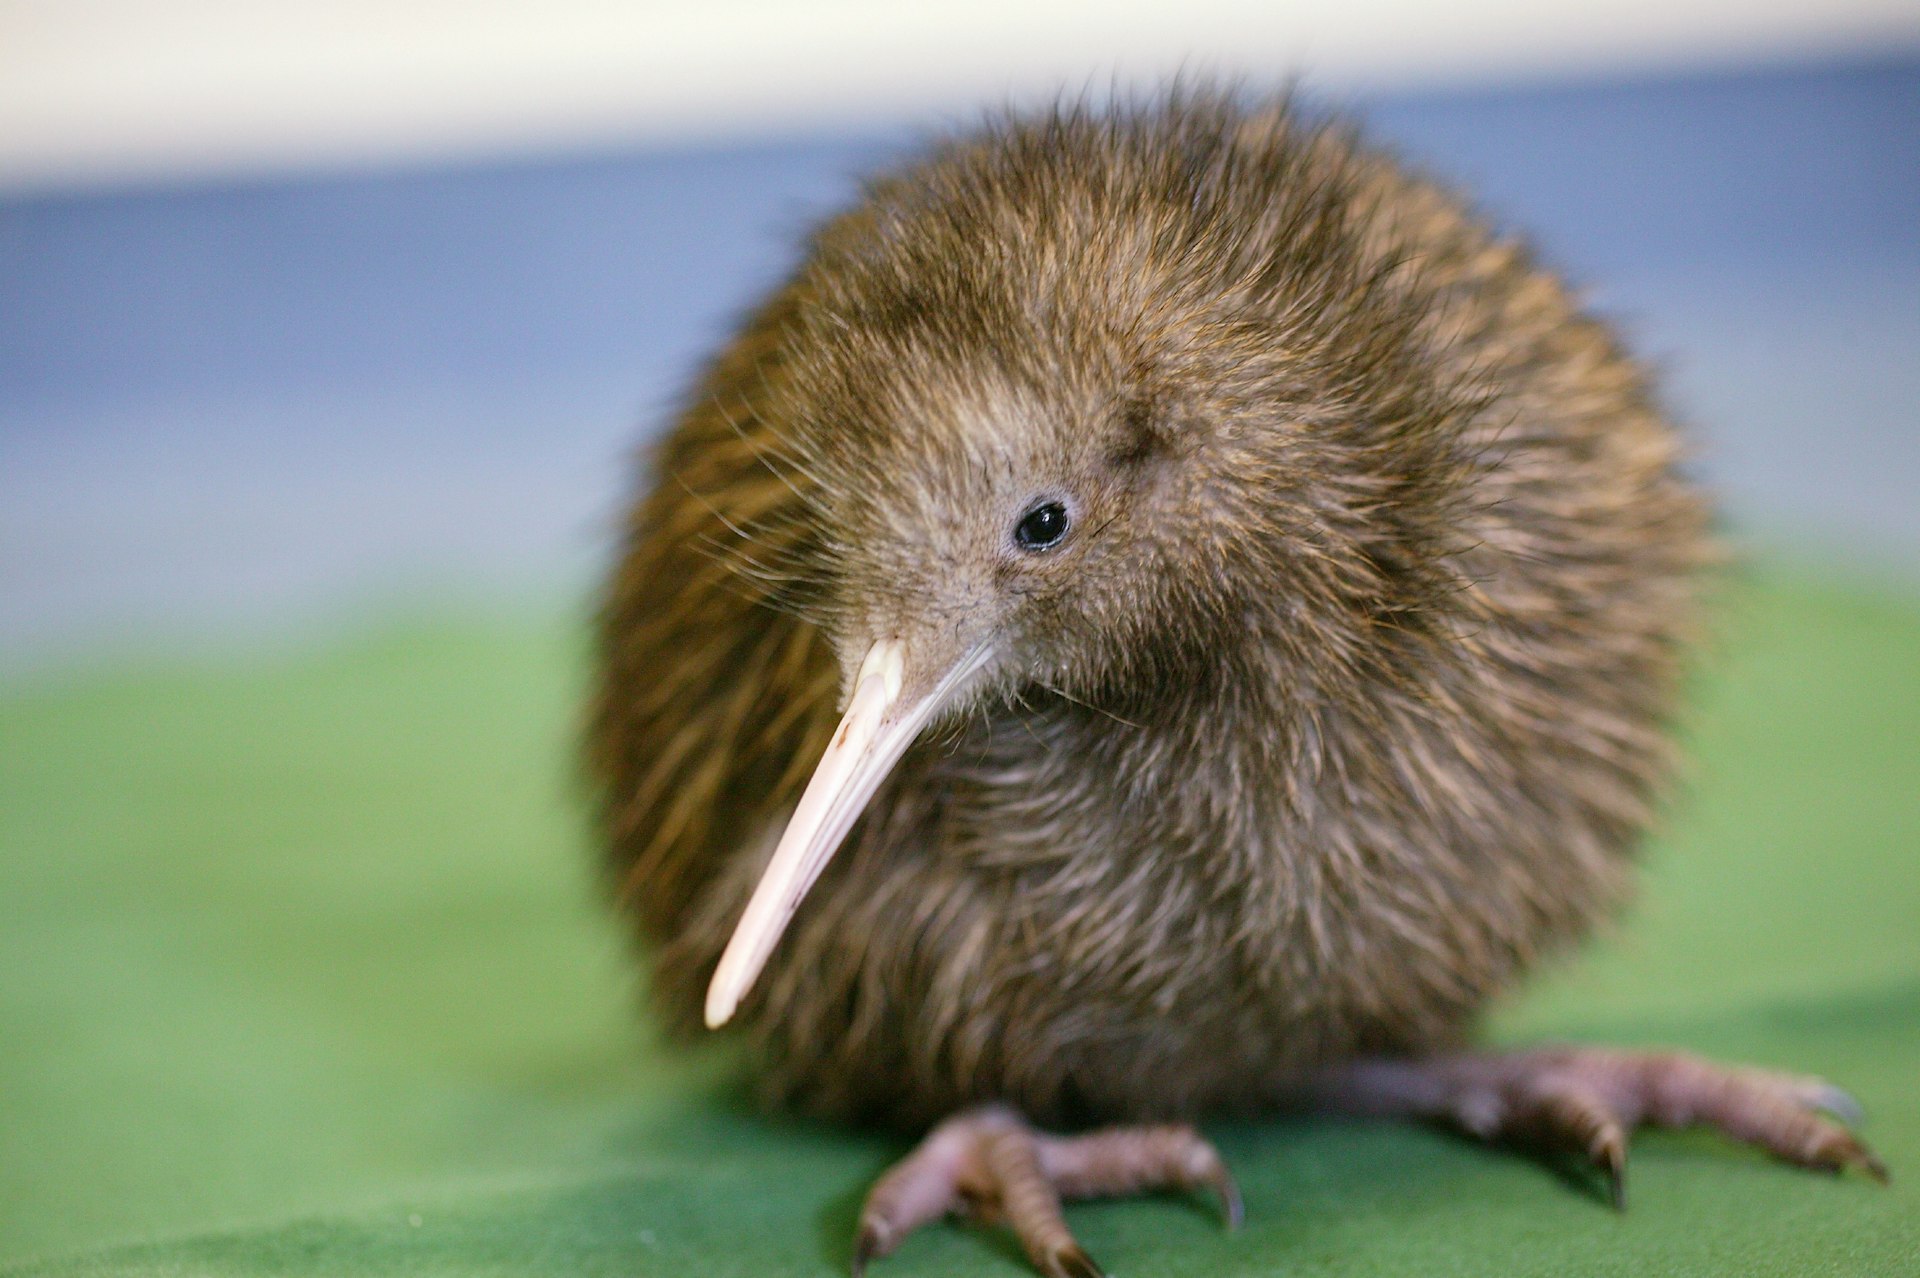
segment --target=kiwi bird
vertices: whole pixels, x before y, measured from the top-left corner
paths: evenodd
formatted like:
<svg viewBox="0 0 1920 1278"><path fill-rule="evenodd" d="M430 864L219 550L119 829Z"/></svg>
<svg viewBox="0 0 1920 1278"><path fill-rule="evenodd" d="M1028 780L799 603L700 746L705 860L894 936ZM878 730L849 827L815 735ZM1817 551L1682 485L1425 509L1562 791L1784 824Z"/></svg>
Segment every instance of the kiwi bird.
<svg viewBox="0 0 1920 1278"><path fill-rule="evenodd" d="M659 1011L678 1028L738 1023L766 1101L815 1114L931 1132L871 1189L851 1251L855 1271L948 1211L1005 1222L1045 1274L1097 1273L1062 1221L1063 1198L1209 1186L1237 1220L1234 1184L1193 1119L1284 1104L1426 1120L1591 1157L1619 1195L1629 1134L1640 1125L1704 1123L1805 1166L1882 1168L1849 1129L1846 1095L1816 1079L1727 1067L1677 1053L1574 1047L1476 1051L1470 1030L1487 1003L1620 906L1676 761L1670 732L1713 554L1707 507L1642 369L1528 249L1443 188L1295 104L1189 90L1140 104L1000 116L881 178L812 234L802 262L710 363L650 462L604 602L588 746L614 889L645 942Z"/></svg>

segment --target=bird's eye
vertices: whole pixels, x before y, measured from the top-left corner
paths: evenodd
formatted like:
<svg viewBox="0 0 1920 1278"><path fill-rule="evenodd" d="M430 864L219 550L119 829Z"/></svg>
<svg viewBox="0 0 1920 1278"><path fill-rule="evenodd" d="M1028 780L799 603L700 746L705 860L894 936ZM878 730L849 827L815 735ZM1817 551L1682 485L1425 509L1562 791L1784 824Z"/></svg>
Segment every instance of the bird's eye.
<svg viewBox="0 0 1920 1278"><path fill-rule="evenodd" d="M1014 540L1021 549L1031 552L1046 550L1060 542L1067 532L1070 520L1065 506L1057 501L1048 501L1035 507L1022 516L1014 531Z"/></svg>

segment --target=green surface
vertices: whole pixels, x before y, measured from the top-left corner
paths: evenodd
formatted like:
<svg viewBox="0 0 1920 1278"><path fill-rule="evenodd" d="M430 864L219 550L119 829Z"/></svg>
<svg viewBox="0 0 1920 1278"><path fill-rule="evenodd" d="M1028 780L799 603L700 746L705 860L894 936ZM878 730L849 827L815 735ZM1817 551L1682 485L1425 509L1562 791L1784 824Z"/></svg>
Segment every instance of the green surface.
<svg viewBox="0 0 1920 1278"><path fill-rule="evenodd" d="M635 980L590 885L568 750L580 660L576 632L556 624L397 630L278 662L41 681L0 691L0 1273L826 1275L842 1271L858 1195L899 1146L887 1140L759 1118L738 1103L726 1053L664 1054L631 1014ZM1214 1128L1247 1193L1249 1226L1226 1236L1202 1206L1168 1198L1070 1208L1083 1243L1116 1274L1920 1274L1920 677L1920 605L1773 574L1737 593L1725 622L1725 659L1703 697L1693 795L1653 858L1643 902L1613 939L1544 980L1495 1026L1503 1040L1558 1037L1669 1045L1835 1077L1859 1094L1896 1185L1802 1174L1702 1134L1646 1134L1635 1144L1630 1213L1616 1217L1585 1180L1430 1130L1295 1120ZM913 1238L875 1276L1025 1273L1004 1239L943 1225Z"/></svg>

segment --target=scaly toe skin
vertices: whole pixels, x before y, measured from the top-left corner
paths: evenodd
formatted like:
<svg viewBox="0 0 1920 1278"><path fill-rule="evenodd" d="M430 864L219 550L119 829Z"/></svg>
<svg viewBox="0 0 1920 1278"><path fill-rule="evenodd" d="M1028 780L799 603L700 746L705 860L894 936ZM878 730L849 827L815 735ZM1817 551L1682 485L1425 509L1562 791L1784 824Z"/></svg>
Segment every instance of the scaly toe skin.
<svg viewBox="0 0 1920 1278"><path fill-rule="evenodd" d="M1038 1272L1053 1278L1102 1278L1102 1272L1069 1232L1061 1211L1062 1198L1121 1196L1159 1188L1209 1189L1218 1196L1228 1228L1237 1228L1245 1213L1239 1190L1213 1146L1190 1127L1179 1125L1114 1127L1068 1138L1036 1132L1006 1107L991 1106L963 1113L937 1126L913 1152L883 1175L868 1194L851 1253L851 1276L861 1278L870 1262L889 1254L914 1229L945 1214L960 1214L979 1224L1010 1229Z"/></svg>
<svg viewBox="0 0 1920 1278"><path fill-rule="evenodd" d="M1482 1139L1509 1141L1585 1157L1605 1175L1615 1208L1625 1208L1628 1137L1640 1127L1707 1127L1800 1166L1837 1172L1856 1167L1883 1183L1889 1179L1887 1166L1844 1124L1858 1121L1862 1108L1849 1094L1822 1079L1728 1066L1683 1053L1559 1047L1508 1053L1469 1053L1421 1058L1374 1058L1336 1067L1308 1080L1302 1094L1332 1109L1367 1116L1421 1118L1445 1122Z"/></svg>
<svg viewBox="0 0 1920 1278"><path fill-rule="evenodd" d="M1624 1204L1624 1170L1627 1133L1636 1126L1707 1126L1799 1165L1836 1171L1856 1165L1877 1178L1885 1177L1885 1168L1860 1139L1834 1118L1858 1117L1861 1109L1849 1094L1821 1080L1724 1066L1684 1054L1576 1052L1544 1057L1550 1066L1534 1083L1573 1099L1562 1107L1596 1132L1590 1153L1612 1178L1616 1205ZM1590 1107L1596 1112L1583 1117L1574 1112Z"/></svg>
<svg viewBox="0 0 1920 1278"><path fill-rule="evenodd" d="M1809 1079L1801 1094L1806 1104L1821 1110L1848 1126L1858 1126L1865 1121L1864 1109L1850 1093L1843 1089L1819 1079Z"/></svg>
<svg viewBox="0 0 1920 1278"><path fill-rule="evenodd" d="M1650 1058L1643 1067L1649 1119L1666 1125L1701 1124L1713 1127L1797 1165L1839 1173L1856 1166L1883 1184L1888 1180L1887 1168L1846 1124L1859 1121L1863 1110L1850 1094L1822 1080L1754 1070L1732 1069L1683 1055Z"/></svg>
<svg viewBox="0 0 1920 1278"><path fill-rule="evenodd" d="M1078 1198L1123 1196L1157 1188L1210 1190L1218 1199L1227 1229L1238 1229L1244 1218L1244 1206L1238 1187L1213 1145L1188 1125L1158 1125L1154 1126L1109 1128L1071 1137L1038 1136L1039 1153L1048 1175L1063 1197Z"/></svg>

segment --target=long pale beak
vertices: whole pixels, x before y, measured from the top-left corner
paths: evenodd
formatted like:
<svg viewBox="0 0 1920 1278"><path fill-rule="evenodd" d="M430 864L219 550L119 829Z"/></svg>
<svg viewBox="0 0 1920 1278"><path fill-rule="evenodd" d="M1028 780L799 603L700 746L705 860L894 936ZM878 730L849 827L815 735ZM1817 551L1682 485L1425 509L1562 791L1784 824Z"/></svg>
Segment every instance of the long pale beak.
<svg viewBox="0 0 1920 1278"><path fill-rule="evenodd" d="M704 1018L709 1029L721 1027L734 1015L803 899L889 771L959 684L981 663L978 649L961 660L922 699L902 705L901 698L905 666L905 649L897 639L875 642L862 661L848 706L773 853L715 971L705 1002Z"/></svg>

